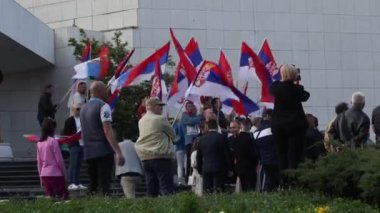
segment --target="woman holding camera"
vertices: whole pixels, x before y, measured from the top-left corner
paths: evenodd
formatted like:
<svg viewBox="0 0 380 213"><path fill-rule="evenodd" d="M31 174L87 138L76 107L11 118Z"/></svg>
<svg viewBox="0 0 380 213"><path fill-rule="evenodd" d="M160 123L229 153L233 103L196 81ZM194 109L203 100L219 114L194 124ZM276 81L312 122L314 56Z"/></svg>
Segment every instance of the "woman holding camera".
<svg viewBox="0 0 380 213"><path fill-rule="evenodd" d="M304 139L308 125L306 117L301 103L307 101L310 95L309 92L305 91L303 86L298 84L299 78L299 71L293 65L287 64L280 67L281 81L274 82L271 86L270 91L273 96L275 101L274 105L274 109L271 126L277 149L279 160L279 167L280 171L287 169L294 169L302 159L304 144Z"/></svg>

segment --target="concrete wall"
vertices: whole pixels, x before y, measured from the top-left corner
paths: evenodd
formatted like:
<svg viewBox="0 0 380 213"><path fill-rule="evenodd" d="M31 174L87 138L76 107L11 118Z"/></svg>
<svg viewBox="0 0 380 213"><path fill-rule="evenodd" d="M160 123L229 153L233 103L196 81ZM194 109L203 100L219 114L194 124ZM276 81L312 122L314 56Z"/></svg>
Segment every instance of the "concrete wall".
<svg viewBox="0 0 380 213"><path fill-rule="evenodd" d="M321 129L334 115L334 107L337 102L344 101L349 102L352 92L360 90L366 94L367 98L366 110L369 115L373 107L380 103L379 76L378 72L380 51L380 1L376 0L265 0L210 0L206 1L198 0L173 0L149 1L139 0L138 25L139 45L144 52L157 47L169 39L168 27L172 26L181 43L185 44L192 35L197 39L204 57L216 61L219 55L219 47L224 49L236 76L239 64L241 40L245 40L258 51L264 38L268 38L278 63L292 63L300 67L302 71L302 83L311 93L311 97L305 105L305 110L318 116L320 120ZM249 94L256 101L259 91L256 82L252 82Z"/></svg>
<svg viewBox="0 0 380 213"><path fill-rule="evenodd" d="M76 62L72 55L72 50L63 42L67 41L66 33L60 34L60 28L75 25L87 29L103 32L103 39L109 40L115 30L123 30L124 38L132 46L137 48L133 61L138 61L169 40L169 27L173 27L178 38L183 45L193 36L198 40L204 58L217 61L219 48L223 48L233 68L234 76L237 76L241 41L245 40L258 51L263 38L268 38L278 63L294 63L302 69L302 83L311 93L311 98L305 105L306 112L315 114L320 120L320 128L324 128L325 124L334 117L334 105L341 101L349 102L351 93L359 90L365 93L367 97L366 111L370 114L373 107L380 103L380 87L377 83L380 79L376 69L380 66L378 58L380 57L380 0L233 0L191 0L114 0L110 1L102 0L16 0L33 14L56 30L56 51L57 69L49 74L25 73L25 84L18 89L11 88L13 84L8 84L8 90L0 89L0 96L9 97L9 93L22 93L28 90L32 95L19 96L31 101L30 106L18 106L17 99L8 103L1 103L1 109L9 109L8 105L14 103L21 113L2 112L3 128L12 130L6 137L15 137L26 129L36 125L35 114L36 99L30 97L38 97L40 86L50 81L57 82L61 97L69 84L71 74L66 76L67 71L72 72L72 67ZM250 82L249 95L256 101L259 93L257 82ZM16 123L20 115L33 120L29 123ZM9 77L15 82L22 74L16 74ZM177 56L173 47L171 53L176 60ZM58 116L61 121L64 116ZM40 81L40 77L47 80Z"/></svg>
<svg viewBox="0 0 380 213"><path fill-rule="evenodd" d="M16 158L24 157L29 158L35 156L35 147L32 143L28 142L23 138L23 134L40 134L40 128L37 119L38 100L42 89L46 84L53 84L56 89L53 99L53 103L57 103L64 95L69 88L72 82L71 78L74 74L73 66L78 63L73 55L73 48L67 46L69 37L79 38L79 32L78 28L69 27L55 30L55 65L54 69L48 70L14 73L7 73L4 77L4 81L0 86L0 116L1 133L4 141L10 143L13 150L13 153ZM66 100L57 112L56 118L58 124L57 133L58 135L63 128L64 120L68 117L69 113ZM87 31L88 37L93 37L103 42L104 37L103 33Z"/></svg>

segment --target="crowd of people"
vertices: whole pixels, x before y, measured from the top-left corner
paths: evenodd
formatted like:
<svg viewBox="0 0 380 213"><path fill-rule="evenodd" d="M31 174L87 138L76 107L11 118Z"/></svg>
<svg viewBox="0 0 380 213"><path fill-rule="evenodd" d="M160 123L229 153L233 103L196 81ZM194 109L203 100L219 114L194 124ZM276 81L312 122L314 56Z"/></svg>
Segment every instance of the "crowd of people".
<svg viewBox="0 0 380 213"><path fill-rule="evenodd" d="M81 132L81 139L69 144L69 157L70 161L68 176L63 161L62 148L56 139L54 115L57 107L50 100L55 87L51 85L46 86L40 99L38 117L41 127L41 138L37 145L38 170L41 178L41 184L45 189L46 196L57 196L68 200L68 190L87 189L90 195L98 194L109 195L112 176L118 176L125 195L129 198L135 197L135 186L144 177L148 196L153 197L168 195L174 193L176 186L190 186L196 195L226 191L229 185L233 184L236 191L252 191L269 192L288 186L288 181L283 171L287 169L294 169L306 158L314 161L327 152L336 152L346 147L359 147L365 145L369 139L370 119L363 111L365 104L365 95L357 91L352 96L351 107L346 103L339 103L336 107L336 117L328 125L323 134L318 129L318 120L313 114L305 114L302 104L311 96L297 80L299 74L293 65L283 65L280 69L282 80L272 83L270 91L275 100L273 109L265 109L261 117L227 116L222 112L222 104L220 98L208 98L203 100L202 107L190 101L185 102L183 113L171 123L163 113L164 104L158 97L143 98L141 107L137 107L139 135L137 141L131 141L129 135L124 136L125 140L119 143L115 139L112 127L112 112L109 105L104 101L107 95L107 86L97 80L90 85L91 98L87 101L87 86L85 82L80 82L71 104L71 115L65 122L62 135L68 136ZM380 137L380 106L372 112L372 121L377 143ZM90 183L87 187L81 184L79 176L80 166L83 160L87 163ZM175 158L176 168L173 163Z"/></svg>

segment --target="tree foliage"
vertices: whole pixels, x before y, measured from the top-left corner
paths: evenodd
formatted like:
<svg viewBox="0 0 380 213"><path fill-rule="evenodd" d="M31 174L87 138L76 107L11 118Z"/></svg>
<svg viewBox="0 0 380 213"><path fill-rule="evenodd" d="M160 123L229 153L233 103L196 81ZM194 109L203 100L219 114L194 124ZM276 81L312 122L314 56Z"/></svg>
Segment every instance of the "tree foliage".
<svg viewBox="0 0 380 213"><path fill-rule="evenodd" d="M146 81L137 86L132 86L121 90L119 98L113 113L114 126L117 133L117 137L119 141L124 137L136 140L138 136L138 120L136 116L136 110L141 98L149 95L150 93L151 82ZM115 32L112 38L112 42L108 41L105 44L93 38L89 38L85 31L83 29L79 29L80 35L80 39L70 38L68 41L68 45L74 47L74 51L73 54L77 60L80 60L87 41L90 40L92 49L91 54L91 58L96 58L98 55L99 48L104 44L108 46L109 50L110 70L103 81L107 83L110 78L114 75L118 63L129 53L128 44L127 42L121 40L122 32L118 31ZM167 85L170 85L173 80L173 75L165 73L163 77ZM175 64L170 55L166 66L173 67ZM128 66L132 66L130 63Z"/></svg>

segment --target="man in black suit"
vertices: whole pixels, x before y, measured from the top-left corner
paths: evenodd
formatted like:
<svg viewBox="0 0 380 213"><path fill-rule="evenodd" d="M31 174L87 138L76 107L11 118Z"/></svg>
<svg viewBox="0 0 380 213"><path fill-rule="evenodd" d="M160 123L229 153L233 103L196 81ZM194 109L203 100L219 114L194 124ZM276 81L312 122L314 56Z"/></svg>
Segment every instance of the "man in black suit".
<svg viewBox="0 0 380 213"><path fill-rule="evenodd" d="M216 119L210 119L207 123L208 128L208 132L203 136L199 138L199 148L197 152L197 168L203 177L203 191L206 193L218 192L222 191L224 187L224 183L227 171L231 174L231 165L229 165L229 153L227 140L225 136L217 132L218 127Z"/></svg>
<svg viewBox="0 0 380 213"><path fill-rule="evenodd" d="M69 144L70 152L69 176L69 182L70 184L68 188L70 190L85 189L88 188L79 183L80 169L81 163L83 159L83 141L81 140ZM81 106L80 104L74 104L71 109L73 115L66 119L63 132L63 135L68 136L72 135L80 131L81 131L81 129L80 118L79 118Z"/></svg>

